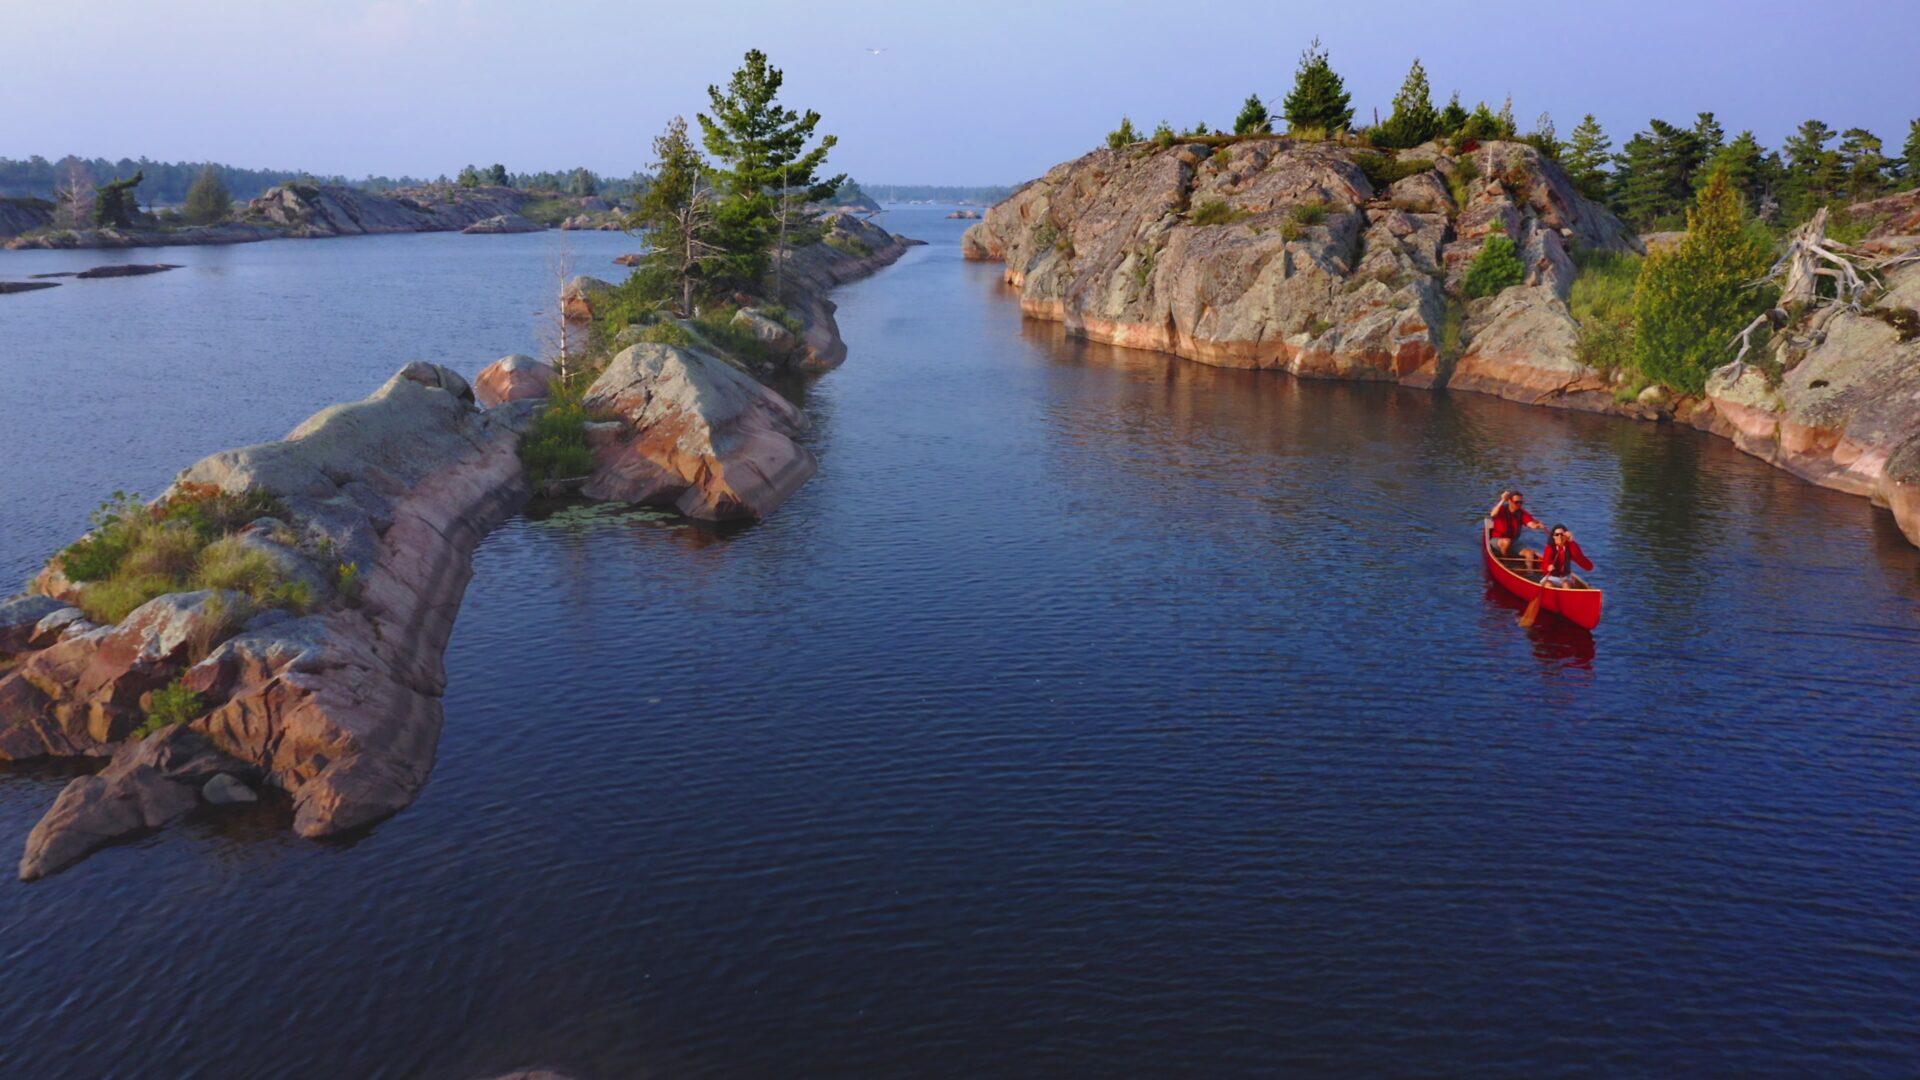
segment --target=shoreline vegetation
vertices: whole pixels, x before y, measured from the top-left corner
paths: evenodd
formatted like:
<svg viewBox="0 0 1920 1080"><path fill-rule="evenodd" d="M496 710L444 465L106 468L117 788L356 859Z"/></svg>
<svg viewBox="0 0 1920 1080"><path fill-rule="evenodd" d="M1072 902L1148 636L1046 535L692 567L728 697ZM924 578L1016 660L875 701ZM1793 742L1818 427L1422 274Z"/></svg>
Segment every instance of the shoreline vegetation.
<svg viewBox="0 0 1920 1080"><path fill-rule="evenodd" d="M320 838L363 828L410 805L429 778L442 722L443 656L480 540L539 493L671 507L692 518L723 522L764 519L814 474L814 456L793 439L809 425L805 413L760 381L775 375L829 371L846 357L827 291L893 263L913 244L833 204L844 178L823 174L833 136L814 134L820 116L780 106L781 73L755 50L725 88L713 87L698 143L679 119L655 142L659 177L621 225L644 230L644 250L624 283L575 276L558 264L544 358L502 357L471 382L450 368L409 363L368 399L323 408L282 440L216 453L189 468L154 502L116 493L83 537L54 555L26 593L0 602L0 760L104 758L104 769L71 781L27 838L18 873L28 881L61 871L102 847L169 825L201 805L257 800L256 788L291 804L294 832Z"/></svg>
<svg viewBox="0 0 1920 1080"><path fill-rule="evenodd" d="M1294 87L1273 116L1259 96L1249 97L1228 132L1162 125L1144 134L1126 117L1097 150L1057 166L990 210L964 237L967 258L1000 261L1026 315L1063 323L1070 334L1229 367L1281 368L1301 377L1364 379L1495 394L1523 402L1695 425L1812 482L1867 497L1890 510L1910 541L1920 545L1920 198L1920 121L1903 160L1883 156L1871 136L1854 128L1835 150L1825 125L1810 120L1781 156L1764 154L1747 132L1728 142L1707 113L1690 133L1657 121L1616 159L1590 116L1562 144L1547 116L1522 135L1505 107L1433 107L1425 71L1416 59L1386 121L1357 130L1345 85L1316 41L1301 58Z"/></svg>

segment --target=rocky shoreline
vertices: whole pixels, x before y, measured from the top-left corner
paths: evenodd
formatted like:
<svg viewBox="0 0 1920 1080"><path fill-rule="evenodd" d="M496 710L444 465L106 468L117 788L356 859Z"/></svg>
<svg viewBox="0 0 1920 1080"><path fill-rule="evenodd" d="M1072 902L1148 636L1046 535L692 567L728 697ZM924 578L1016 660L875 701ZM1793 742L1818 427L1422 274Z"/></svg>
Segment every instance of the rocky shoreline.
<svg viewBox="0 0 1920 1080"><path fill-rule="evenodd" d="M1891 271L1878 312L1831 311L1778 346L1793 362L1777 386L1750 367L1740 378L1716 377L1699 399L1617 400L1618 383L1579 361L1577 324L1566 304L1577 272L1571 251L1635 251L1641 244L1610 212L1580 195L1560 165L1524 143L1487 142L1457 156L1437 142L1390 157L1363 148L1276 138L1099 150L1055 167L993 208L963 239L967 258L1000 261L1026 315L1063 323L1075 335L1221 366L1282 369L1301 377L1388 381L1414 387L1487 393L1531 404L1693 424L1815 483L1863 495L1892 510L1907 538L1920 545L1920 346L1886 313L1912 312L1920 296L1920 264ZM1499 229L1514 239L1526 271L1523 282L1483 299L1461 300L1465 273L1489 232ZM1910 244L1918 214L1897 207L1881 216L1888 247Z"/></svg>
<svg viewBox="0 0 1920 1080"><path fill-rule="evenodd" d="M345 186L295 183L276 186L248 203L232 221L218 225L50 230L50 219L19 213L12 220L19 233L6 243L6 249L80 249L247 243L273 239L454 231L496 233L540 230L548 226L526 219L530 203L565 204L569 212L560 227L599 228L613 221L613 207L602 199L488 186L469 188L443 184L378 193Z"/></svg>
<svg viewBox="0 0 1920 1080"><path fill-rule="evenodd" d="M275 509L218 541L266 561L278 579L299 585L300 604L262 603L243 592L214 588L166 592L108 625L94 625L82 609L94 584L69 580L62 557L53 560L27 593L0 602L0 761L57 757L105 759L104 769L70 782L28 838L18 873L27 881L61 871L101 848L163 828L203 805L252 800L257 786L286 793L299 836L326 837L364 828L412 804L431 774L442 724L443 657L481 539L524 506L533 491L518 451L554 381L550 367L524 357L506 357L481 372L479 397L461 374L433 364L409 363L368 399L323 409L280 441L216 453L191 467L145 513L217 498L253 500ZM718 520L764 518L813 475L814 459L794 438L808 426L805 414L756 380L745 365L702 344L637 343L620 350L584 395L601 418L588 429L596 465L585 492L590 498L677 505L690 516ZM808 267L792 295L865 276L898 258L909 243L868 225L888 239L883 246L795 252L794 265ZM816 295L825 354L844 358L829 299ZM191 694L190 714L153 730L167 694ZM786 358L797 369L818 352L796 338Z"/></svg>

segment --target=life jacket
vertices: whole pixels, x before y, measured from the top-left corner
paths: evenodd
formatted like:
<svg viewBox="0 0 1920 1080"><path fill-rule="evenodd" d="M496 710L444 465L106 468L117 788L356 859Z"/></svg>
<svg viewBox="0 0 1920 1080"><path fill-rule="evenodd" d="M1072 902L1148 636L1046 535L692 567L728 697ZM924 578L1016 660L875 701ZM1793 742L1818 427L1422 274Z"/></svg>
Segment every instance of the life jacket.
<svg viewBox="0 0 1920 1080"><path fill-rule="evenodd" d="M1564 547L1551 543L1546 544L1541 555L1542 572L1549 576L1566 576L1576 562L1584 568L1590 570L1594 567L1579 549L1577 543L1570 541Z"/></svg>
<svg viewBox="0 0 1920 1080"><path fill-rule="evenodd" d="M1508 503L1503 502L1492 514L1492 536L1497 539L1514 538L1518 537L1528 516L1524 508L1516 510Z"/></svg>

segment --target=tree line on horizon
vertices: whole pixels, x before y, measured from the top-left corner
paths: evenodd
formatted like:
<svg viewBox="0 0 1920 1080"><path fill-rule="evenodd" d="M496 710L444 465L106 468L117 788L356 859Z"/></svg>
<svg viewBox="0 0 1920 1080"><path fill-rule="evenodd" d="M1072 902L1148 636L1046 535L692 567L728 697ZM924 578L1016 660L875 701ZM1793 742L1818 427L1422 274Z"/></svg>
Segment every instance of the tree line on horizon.
<svg viewBox="0 0 1920 1080"><path fill-rule="evenodd" d="M1799 222L1821 207L1834 207L1920 186L1920 117L1912 121L1896 155L1879 136L1860 126L1837 131L1819 119L1807 119L1775 150L1768 150L1749 129L1729 138L1713 112L1700 112L1690 127L1656 118L1614 152L1612 141L1591 112L1561 142L1550 114L1542 112L1529 132L1518 129L1511 94L1497 111L1483 101L1468 111L1456 90L1445 106L1435 107L1428 75L1416 57L1384 121L1356 128L1350 94L1317 38L1302 55L1291 90L1278 108L1289 135L1296 138L1349 140L1381 149L1406 149L1440 138L1461 149L1475 142L1499 139L1527 142L1560 162L1583 194L1610 207L1638 231L1684 228L1686 212L1717 169L1725 168L1733 186L1759 220L1783 227ZM1228 130L1212 131L1205 122L1178 134L1163 120L1150 136L1141 135L1127 116L1106 138L1113 148L1149 139L1168 145L1182 137L1274 134L1276 121L1265 100L1252 93Z"/></svg>

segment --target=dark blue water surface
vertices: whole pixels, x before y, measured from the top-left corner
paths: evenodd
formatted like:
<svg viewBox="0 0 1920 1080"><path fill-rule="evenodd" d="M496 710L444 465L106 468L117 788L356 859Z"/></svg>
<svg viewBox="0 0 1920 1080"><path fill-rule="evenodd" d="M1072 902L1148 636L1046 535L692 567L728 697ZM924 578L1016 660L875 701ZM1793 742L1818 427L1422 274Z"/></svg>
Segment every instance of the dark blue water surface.
<svg viewBox="0 0 1920 1080"><path fill-rule="evenodd" d="M0 1072L10 1076L471 1077L543 1061L592 1077L822 1075L1911 1075L1920 1070L1920 557L1866 501L1815 489L1692 431L1537 410L1487 398L1291 380L1078 343L1021 317L995 266L960 261L957 223L909 209L888 224L933 243L839 296L849 363L803 390L821 473L767 524L724 537L655 514L571 511L516 519L485 543L452 647L441 760L421 801L352 845L297 841L277 808L199 820L30 886L0 880ZM187 271L0 298L0 424L8 433L0 570L23 577L116 485L150 490L206 450L276 436L320 404L365 393L409 357L467 369L532 343L552 236L405 237L165 251ZM1573 524L1608 590L1607 620L1591 637L1550 619L1528 632L1481 574L1474 523L1503 484L1524 485L1536 513ZM0 853L10 858L65 778L19 767L0 775ZM120 259L0 254L4 277ZM575 236L588 271L631 240Z"/></svg>

